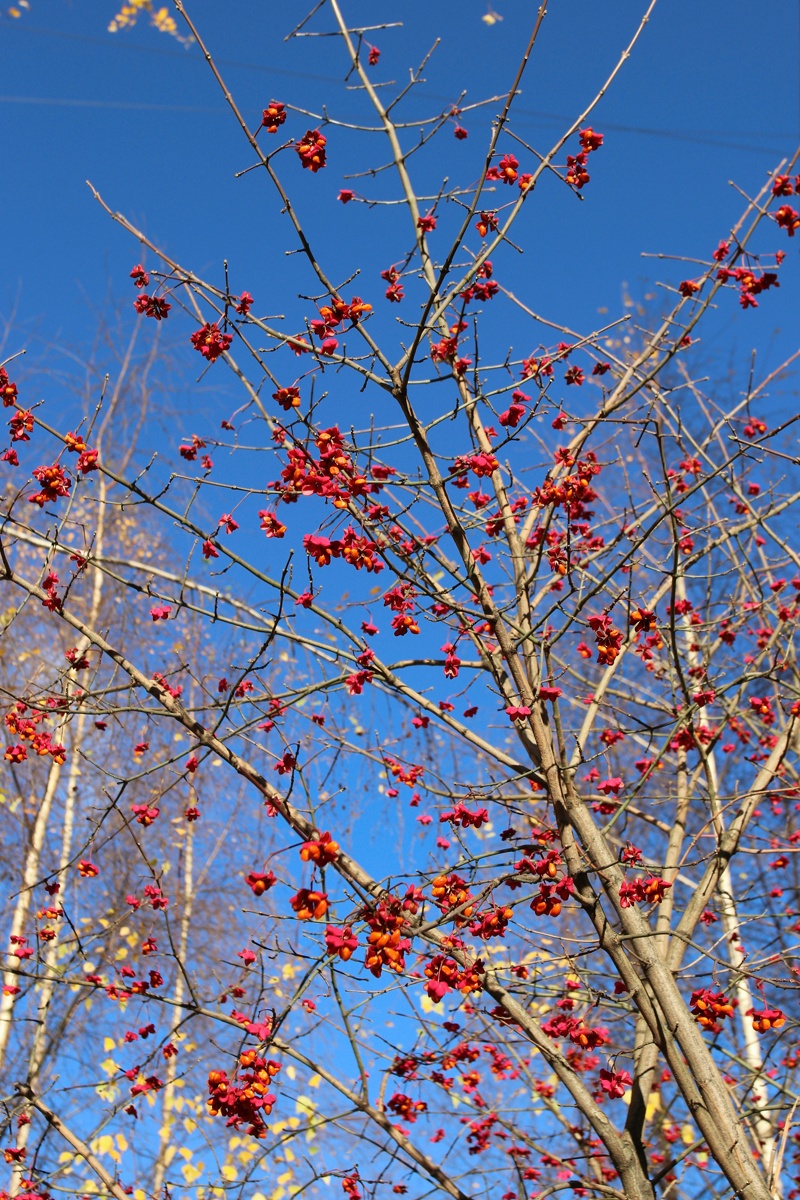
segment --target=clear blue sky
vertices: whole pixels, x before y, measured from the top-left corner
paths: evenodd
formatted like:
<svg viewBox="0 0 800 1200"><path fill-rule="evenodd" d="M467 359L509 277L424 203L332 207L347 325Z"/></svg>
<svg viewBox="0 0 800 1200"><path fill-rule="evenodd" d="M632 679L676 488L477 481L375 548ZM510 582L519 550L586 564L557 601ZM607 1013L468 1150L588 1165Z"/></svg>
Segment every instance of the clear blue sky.
<svg viewBox="0 0 800 1200"><path fill-rule="evenodd" d="M115 0L35 0L23 19L0 21L3 56L3 267L0 312L16 308L18 328L84 345L92 340L93 316L84 299L131 298L127 275L138 251L90 198L86 179L186 265L219 275L223 257L230 259L233 290L247 286L274 312L285 308L293 262L286 259L277 201L257 172L235 182L233 172L250 164L250 155L196 47L186 50L142 21L131 32L106 33ZM681 269L640 259L641 250L706 256L740 210L728 180L754 191L770 168L800 140L800 39L796 0L778 0L766 5L737 0L662 0L636 51L592 120L607 136L583 204L559 190L542 188L524 228L525 260L508 266L515 289L526 285L529 303L574 326L590 327L600 306L617 307L623 280L639 288L646 278L681 278ZM271 97L356 120L365 117L364 99L341 88L342 68L333 39L282 41L292 22L305 15L307 2L279 6L246 0L190 0L190 10L213 49L245 113L253 120ZM405 19L405 28L374 35L383 52L379 76L398 80L437 36L443 39L410 112L431 111L466 87L472 100L504 89L532 20L533 6L520 0L497 0L503 20L490 28L481 21L485 0L464 0L459 6L347 4L353 21ZM645 8L632 0L556 0L526 78L514 129L544 150L563 121L594 93ZM291 186L302 191L307 217L325 232L334 271L382 266L385 231L353 205L345 210L333 201L341 181L340 162L356 158L330 135L331 168L313 180L292 161L284 171ZM724 317L736 340L773 345L776 325L790 326L788 297L768 295L758 311L739 317L733 297ZM447 169L479 158L486 119L472 117L468 142L447 145ZM784 287L796 268L797 248L782 235L777 244L790 251ZM365 295L378 290L371 280L358 284Z"/></svg>

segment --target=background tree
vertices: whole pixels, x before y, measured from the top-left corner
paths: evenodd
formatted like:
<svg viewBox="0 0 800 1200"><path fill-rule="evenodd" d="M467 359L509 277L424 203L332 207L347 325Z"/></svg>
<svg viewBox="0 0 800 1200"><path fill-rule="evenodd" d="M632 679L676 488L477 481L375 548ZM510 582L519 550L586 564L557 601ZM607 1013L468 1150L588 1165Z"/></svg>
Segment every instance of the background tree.
<svg viewBox="0 0 800 1200"><path fill-rule="evenodd" d="M781 162L701 259L660 286L661 300L584 331L542 315L536 280L522 297L503 285L503 263L526 247L541 194L588 198L605 146L591 113L637 46L651 3L597 95L549 148L533 148L514 131L514 103L544 26L543 5L504 95L469 105L458 96L424 118L403 116L430 58L425 55L403 87L382 80L380 54L393 25L360 26L330 0L297 23L291 36L336 49L363 114L357 122L272 99L256 117L239 109L204 37L180 1L175 7L221 88L248 152L279 204L269 234L292 252L298 296L233 286L241 264L206 280L94 194L139 246L129 281L142 339L179 325L207 383L228 367L241 390L240 407L199 428L191 399L161 411L168 435L147 443L159 401L127 353L108 387L88 389L84 420L68 429L38 383L7 362L0 380L9 426L2 540L7 782L3 812L14 853L0 1046L7 1056L4 1143L12 1194L271 1195L340 1186L352 1200L389 1193L624 1196L795 1195L797 913L787 874L795 870L799 685L794 648L800 581L794 524L796 415L767 405L789 365L710 386L696 328L726 306L771 304L796 229L797 155ZM307 193L332 171L337 140L362 147L325 222L305 214ZM385 259L366 262L354 236L344 277L328 268L329 244L371 221L385 226ZM485 105L494 113L488 144L473 152L467 123ZM499 306L526 342L511 346Z"/></svg>

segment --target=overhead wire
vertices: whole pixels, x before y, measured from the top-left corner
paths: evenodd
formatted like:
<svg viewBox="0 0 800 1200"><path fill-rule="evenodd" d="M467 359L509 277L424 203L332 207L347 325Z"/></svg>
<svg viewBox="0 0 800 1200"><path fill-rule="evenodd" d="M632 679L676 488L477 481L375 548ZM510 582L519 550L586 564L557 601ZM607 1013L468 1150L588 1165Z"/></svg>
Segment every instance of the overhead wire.
<svg viewBox="0 0 800 1200"><path fill-rule="evenodd" d="M605 130L753 153L778 155L785 152L787 141L795 139L796 134L773 129L768 131L749 130L745 131L696 129L690 130L638 126L603 120ZM64 107L216 114L223 111L223 106L180 105L155 102L63 97L0 95L0 104L45 105ZM121 49L186 61L191 49L175 50L160 46L145 45L126 39L111 39L85 34L15 23L14 31ZM315 82L335 84L341 83L341 78L223 57L215 60L223 66ZM571 120L569 115L517 106L515 110L516 117L529 118L534 124L559 125ZM417 97L451 103L453 98L421 87ZM782 141L782 145L766 145L764 139Z"/></svg>

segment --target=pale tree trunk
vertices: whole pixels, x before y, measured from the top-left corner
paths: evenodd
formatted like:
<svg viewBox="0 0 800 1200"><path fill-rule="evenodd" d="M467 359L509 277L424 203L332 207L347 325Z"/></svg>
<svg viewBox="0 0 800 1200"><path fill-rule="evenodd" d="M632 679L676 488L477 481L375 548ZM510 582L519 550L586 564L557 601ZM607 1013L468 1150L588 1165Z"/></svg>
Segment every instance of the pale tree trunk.
<svg viewBox="0 0 800 1200"><path fill-rule="evenodd" d="M57 879L59 890L54 899L64 894L68 880L68 868L71 861L79 783L81 773L80 760L87 720L86 713L80 709L71 728L72 736L69 752L69 772L64 803L61 846ZM58 938L60 923L55 922L56 937L47 944L43 957L44 981L37 987L38 999L36 1026L28 1062L27 1083L33 1094L37 1095L45 1062L48 1014L57 982ZM32 880L37 879L44 832L61 770L53 765L48 782L49 799L42 822L42 831L35 857L29 853ZM102 557L105 528L105 499L107 488L105 477L101 475L98 485L99 498L98 521L93 550L98 558ZM90 617L92 625L97 622L103 596L104 574L98 566L93 569ZM13 1198L20 1192L27 1170L25 1163L13 1163L8 1194ZM27 1147L31 1125L24 1124L19 1127L16 1146ZM71 669L67 674L65 690L67 697L75 691L77 674ZM82 636L76 646L78 658L92 647L88 638ZM2 1030L5 1034L4 1050L10 1033L11 1013L9 1008L9 1018ZM30 891L26 889L20 894L20 900L25 896L29 905ZM16 921L19 903L14 915ZM44 802L39 814L45 810Z"/></svg>
<svg viewBox="0 0 800 1200"><path fill-rule="evenodd" d="M734 978L733 991L738 1004L737 1013L744 1050L743 1057L753 1075L751 1091L752 1105L755 1115L749 1123L761 1151L764 1172L773 1195L779 1200L783 1195L780 1177L772 1178L776 1165L777 1146L774 1125L770 1118L768 1082L763 1073L763 1061L758 1034L745 1014L754 1006L752 991L745 968L745 955L739 933L739 923L733 888L732 873L728 862L719 880L716 896L725 937L725 947ZM715 754L711 749L703 757L714 821L718 836L722 835L724 823L718 800L718 778ZM676 594L679 599L686 599L685 577L680 573L677 580ZM693 667L701 661L698 653L687 647L687 659ZM692 641L691 629L683 621L688 643Z"/></svg>
<svg viewBox="0 0 800 1200"><path fill-rule="evenodd" d="M185 996L184 970L186 961L194 895L194 874L193 851L194 823L187 820L184 851L184 866L182 884L182 904L178 943L178 960L175 986L173 994L174 1006L171 1010L173 1015L170 1027L170 1036L174 1035L182 1018L182 1007ZM159 1132L159 1146L153 1169L151 1188L152 1197L157 1200L164 1186L165 1174L171 1160L172 1135L175 1122L174 1107L176 1095L177 1057L173 1055L166 1060L164 1087L162 1091L162 1120ZM194 788L190 784L190 802L194 804Z"/></svg>
<svg viewBox="0 0 800 1200"><path fill-rule="evenodd" d="M776 1166L776 1138L773 1124L769 1117L770 1094L767 1080L763 1072L763 1061L758 1034L745 1014L754 1007L753 996L745 969L745 955L739 933L739 923L733 890L730 867L727 866L721 877L717 891L717 900L725 936L728 957L736 978L734 993L738 1004L737 1015L739 1019L743 1043L743 1056L753 1075L751 1091L754 1116L751 1125L760 1145L765 1172L777 1200L782 1196L781 1179L771 1178Z"/></svg>
<svg viewBox="0 0 800 1200"><path fill-rule="evenodd" d="M58 937L59 923L55 927L57 936L47 944L43 958L44 980L37 988L39 999L34 1036L28 1061L27 1082L33 1093L37 1094L45 1059L47 1036L47 1018L56 983ZM57 881L60 885L59 895L63 894L67 876L66 869L70 859L74 824L74 814L79 772L78 761L85 717L82 713L78 716L70 753L70 770L64 809L62 843ZM21 1182L27 1173L26 1164L16 1162L12 1168L9 1195L15 1197L21 1189ZM24 1124L19 1128L16 1143L19 1148L27 1146L31 1125Z"/></svg>
<svg viewBox="0 0 800 1200"><path fill-rule="evenodd" d="M18 893L11 922L10 937L17 937L23 934L29 916L33 888L40 876L40 862L49 819L61 772L61 766L54 761L50 768L44 793L37 812L25 859L20 889ZM3 991L0 1000L0 1070L4 1066L10 1037L15 999L12 989L18 985L17 972L8 967L3 973ZM63 724L59 732L59 737L63 736Z"/></svg>

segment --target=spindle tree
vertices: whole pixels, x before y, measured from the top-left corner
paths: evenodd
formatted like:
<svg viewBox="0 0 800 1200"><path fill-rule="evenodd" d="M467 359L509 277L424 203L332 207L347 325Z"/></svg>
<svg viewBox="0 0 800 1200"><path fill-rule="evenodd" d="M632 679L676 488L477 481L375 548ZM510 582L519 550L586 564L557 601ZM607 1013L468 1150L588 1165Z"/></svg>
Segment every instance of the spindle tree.
<svg viewBox="0 0 800 1200"><path fill-rule="evenodd" d="M794 644L800 604L795 413L773 399L786 368L724 380L695 331L714 312L796 302L779 271L799 223L796 155L779 165L692 268L668 262L656 304L589 330L541 314L540 290L519 297L504 285L504 264L527 245L541 187L560 188L566 222L604 164L594 108L638 42L652 3L602 88L550 147L530 147L515 131L514 102L543 26L543 4L504 96L405 117L423 68L404 86L382 86L380 51L392 27L355 28L341 0L324 0L293 34L328 34L363 113L357 125L268 96L258 114L240 109L184 4L174 6L224 92L236 135L262 177L275 253L294 252L295 294L278 294L239 263L204 279L94 194L130 238L134 339L106 389L87 390L83 420L67 427L42 375L12 356L0 373L8 430L0 549L4 602L0 664L7 742L1 811L8 935L0 1025L9 1195L271 1196L343 1190L350 1200L388 1195L657 1197L794 1197L798 1137L797 880L800 682ZM167 353L192 357L207 385L228 373L241 395L236 411L174 399L168 413L149 379ZM337 178L337 145L358 132L359 178ZM331 239L348 240L348 278L329 267ZM473 109L493 114L488 144L468 135ZM149 433L161 419L173 443Z"/></svg>

